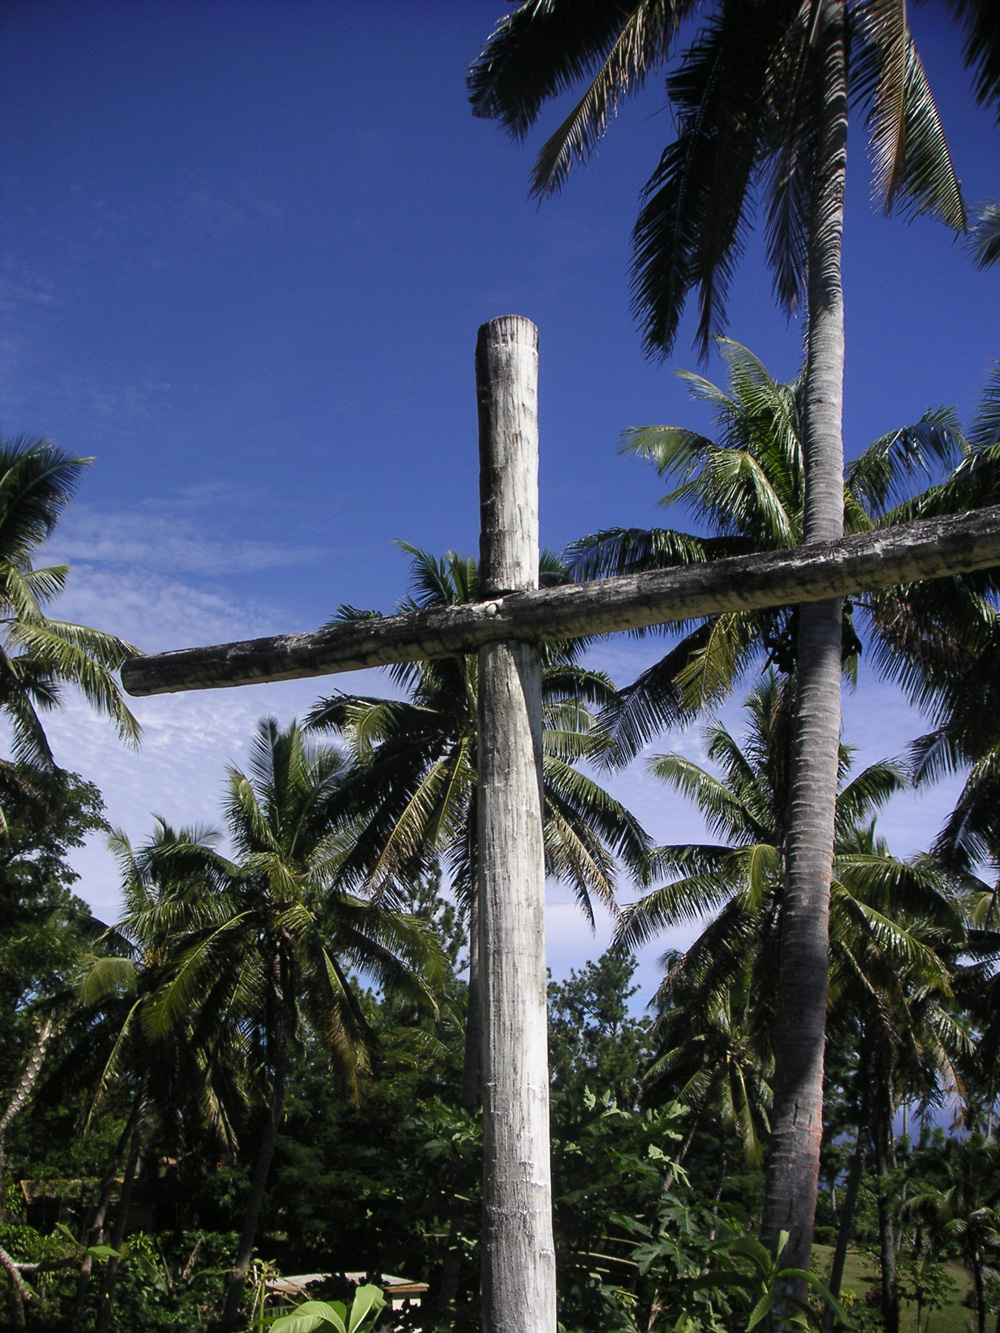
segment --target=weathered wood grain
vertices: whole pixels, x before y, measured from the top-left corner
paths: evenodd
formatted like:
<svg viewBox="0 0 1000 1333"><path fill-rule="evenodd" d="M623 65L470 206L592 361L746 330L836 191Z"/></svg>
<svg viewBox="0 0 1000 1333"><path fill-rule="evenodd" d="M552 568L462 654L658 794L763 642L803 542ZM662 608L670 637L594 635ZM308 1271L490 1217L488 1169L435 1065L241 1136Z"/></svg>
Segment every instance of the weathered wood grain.
<svg viewBox="0 0 1000 1333"><path fill-rule="evenodd" d="M484 1138L482 1276L484 1333L554 1333L556 1326L556 1274L551 1212L544 906L545 883L541 783L541 672L538 646L521 642L492 642L478 649L478 872ZM481 513L480 577L485 594L536 587L538 566L537 411L537 329L527 320L508 316L480 328L476 360L479 413Z"/></svg>
<svg viewBox="0 0 1000 1333"><path fill-rule="evenodd" d="M331 626L312 633L290 634L132 658L122 668L122 681L128 693L137 696L313 676L475 651L485 643L516 639L530 643L617 631L694 618L717 612L811 601L1000 565L1000 505L963 515L934 519L803 547L697 565L546 589L512 591L479 603Z"/></svg>

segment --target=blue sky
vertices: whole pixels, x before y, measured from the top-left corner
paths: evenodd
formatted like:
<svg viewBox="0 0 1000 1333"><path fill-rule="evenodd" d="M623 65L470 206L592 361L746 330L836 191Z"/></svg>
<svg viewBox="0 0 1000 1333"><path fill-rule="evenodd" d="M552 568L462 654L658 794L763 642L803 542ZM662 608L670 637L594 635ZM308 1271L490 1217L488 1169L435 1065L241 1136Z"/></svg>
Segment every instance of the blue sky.
<svg viewBox="0 0 1000 1333"><path fill-rule="evenodd" d="M541 209L526 197L533 145L518 147L468 112L464 74L504 7L499 0L246 0L6 1L0 11L0 430L41 435L97 460L51 549L75 567L62 612L127 636L146 651L319 625L341 601L388 609L406 589L407 563L394 538L436 550L475 551L478 533L473 352L478 324L500 313L524 313L539 325L542 541L555 548L602 525L662 523L654 473L615 451L623 427L654 422L706 425L670 369L696 366L688 320L667 366L645 361L628 307L629 236L638 194L671 130L658 79L625 108L594 161ZM848 347L845 435L849 456L875 436L943 402L971 415L990 359L1000 355L1000 273L978 274L962 249L938 224L875 217L869 201L865 142L853 133L845 255ZM154 810L176 823L215 819L225 762L242 760L256 716L301 714L318 691L308 682L139 702L147 743L133 756L75 705L51 723L58 758L102 785L112 819L140 839ZM932 2L916 8L913 21L970 205L1000 196L1000 134L971 101L957 37ZM782 378L797 372L802 332L775 313L756 238L734 283L730 330ZM873 686L848 703L846 733L869 759L898 749L920 726L892 691ZM694 836L690 819L637 769L618 783L662 841ZM884 827L900 853L924 841L948 801L940 791L889 810ZM553 967L560 972L595 948L574 908L554 893L550 917ZM107 914L115 910L114 868L97 845L81 856L82 892ZM620 640L601 659L624 681L650 650ZM695 733L654 748L698 747ZM373 676L331 683L376 690Z"/></svg>

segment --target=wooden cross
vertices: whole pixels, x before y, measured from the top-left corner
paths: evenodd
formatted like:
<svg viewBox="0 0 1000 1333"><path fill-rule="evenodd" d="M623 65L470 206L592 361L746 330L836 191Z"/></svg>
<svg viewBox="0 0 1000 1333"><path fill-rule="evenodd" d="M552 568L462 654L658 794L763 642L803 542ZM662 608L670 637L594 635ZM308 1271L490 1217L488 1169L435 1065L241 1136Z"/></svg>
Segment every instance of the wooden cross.
<svg viewBox="0 0 1000 1333"><path fill-rule="evenodd" d="M134 696L320 675L479 651L479 840L480 956L482 961L484 1161L483 1315L485 1333L555 1333L556 1277L551 1222L541 786L541 677L538 645L542 642L639 628L723 612L810 601L1000 565L1000 507L848 537L840 541L544 590L538 589L537 400L537 329L526 319L509 315L480 327L476 355L480 456L482 602L327 627L315 633L286 635L134 658L122 666L123 685Z"/></svg>

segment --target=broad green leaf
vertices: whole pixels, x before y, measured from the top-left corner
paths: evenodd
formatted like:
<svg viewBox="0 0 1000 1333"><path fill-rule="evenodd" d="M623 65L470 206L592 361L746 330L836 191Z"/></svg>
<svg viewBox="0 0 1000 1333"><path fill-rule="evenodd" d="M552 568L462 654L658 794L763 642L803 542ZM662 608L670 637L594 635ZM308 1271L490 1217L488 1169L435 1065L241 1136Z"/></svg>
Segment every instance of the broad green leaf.
<svg viewBox="0 0 1000 1333"><path fill-rule="evenodd" d="M358 1289L351 1309L348 1327L348 1333L355 1333L359 1326L371 1311L380 1311L386 1303L379 1287L373 1284L369 1284Z"/></svg>
<svg viewBox="0 0 1000 1333"><path fill-rule="evenodd" d="M773 1266L773 1261L772 1257L763 1245L752 1237L745 1237L731 1243L726 1248L730 1253L744 1256L754 1262L763 1273L769 1272ZM779 1252L784 1243L782 1240L779 1244ZM787 1233L783 1233L785 1242L787 1240Z"/></svg>
<svg viewBox="0 0 1000 1333"><path fill-rule="evenodd" d="M758 1302L751 1314L747 1326L747 1333L751 1330L766 1317L773 1305L775 1296L773 1291L768 1291Z"/></svg>
<svg viewBox="0 0 1000 1333"><path fill-rule="evenodd" d="M331 1329L338 1333L347 1333L347 1328L343 1318L333 1304L321 1301L306 1301L291 1314L279 1317L271 1326L273 1333L325 1333ZM340 1309L345 1310L344 1306L340 1304Z"/></svg>
<svg viewBox="0 0 1000 1333"><path fill-rule="evenodd" d="M80 1243L67 1225L61 1222L56 1222L56 1229L64 1235L72 1244L77 1249L81 1248Z"/></svg>
<svg viewBox="0 0 1000 1333"><path fill-rule="evenodd" d="M836 1313L838 1317L847 1325L850 1321L850 1317L838 1300L824 1283L814 1274L800 1270L788 1270L789 1274L804 1279Z"/></svg>

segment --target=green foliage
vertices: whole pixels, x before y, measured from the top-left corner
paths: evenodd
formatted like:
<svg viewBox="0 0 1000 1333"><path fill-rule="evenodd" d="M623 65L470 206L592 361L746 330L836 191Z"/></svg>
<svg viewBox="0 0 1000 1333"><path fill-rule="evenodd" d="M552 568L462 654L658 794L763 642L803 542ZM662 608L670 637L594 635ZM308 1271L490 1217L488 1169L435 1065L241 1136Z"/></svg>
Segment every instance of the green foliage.
<svg viewBox="0 0 1000 1333"><path fill-rule="evenodd" d="M943 1260L936 1257L932 1248L923 1246L917 1242L905 1247L896 1260L900 1298L914 1305L917 1333L923 1333L930 1322L931 1316L955 1301L958 1287Z"/></svg>
<svg viewBox="0 0 1000 1333"><path fill-rule="evenodd" d="M753 1237L742 1233L734 1220L681 1196L667 1195L662 1201L655 1226L631 1219L627 1222L637 1242L631 1254L640 1278L646 1280L645 1296L639 1283L630 1290L604 1286L601 1293L617 1307L619 1318L609 1320L616 1333L749 1333L780 1308L782 1326L806 1327L819 1322L816 1312L793 1295L792 1286L803 1282L842 1318L847 1318L843 1309L816 1275L780 1265L780 1253L789 1235L781 1232L778 1254L772 1254Z"/></svg>
<svg viewBox="0 0 1000 1333"><path fill-rule="evenodd" d="M275 1333L359 1333L372 1327L385 1303L380 1289L373 1285L366 1285L359 1288L349 1309L343 1302L306 1301L291 1314L279 1317L271 1326Z"/></svg>
<svg viewBox="0 0 1000 1333"><path fill-rule="evenodd" d="M95 710L113 719L123 740L136 741L140 728L126 706L112 673L135 648L115 636L80 625L48 618L45 608L63 592L70 568L66 565L37 569L31 567L35 554L50 536L91 460L70 457L45 439L0 440L0 706L11 729L12 752L16 765L28 762L47 770L55 766L39 713L59 706L64 683L78 687Z"/></svg>
<svg viewBox="0 0 1000 1333"><path fill-rule="evenodd" d="M630 1251L634 1243L636 1219L655 1215L668 1174L683 1182L684 1174L665 1149L679 1141L685 1109L675 1104L641 1112L619 1107L609 1091L598 1096L587 1088L578 1096L566 1097L554 1135L552 1166L556 1248L560 1258L559 1310L564 1320L594 1318L604 1285L625 1283L636 1266Z"/></svg>
<svg viewBox="0 0 1000 1333"><path fill-rule="evenodd" d="M640 1071L649 1054L650 1020L633 1016L628 1005L640 988L632 982L638 962L626 949L615 947L580 969L573 969L565 982L549 982L548 995L549 1035L549 1059L554 1113L558 1118L560 1098L580 1094L585 1086L611 1094L620 1106L634 1108L638 1102Z"/></svg>
<svg viewBox="0 0 1000 1333"><path fill-rule="evenodd" d="M63 987L93 925L85 905L71 893L79 875L68 862L68 853L82 845L90 833L105 829L102 796L95 786L75 774L58 769L42 770L23 765L0 768L0 799L7 819L6 835L0 838L0 1011L8 1036L16 1015L36 1000ZM10 1077L7 1060L20 1064L20 1051L6 1042L0 1070L0 1084Z"/></svg>
<svg viewBox="0 0 1000 1333"><path fill-rule="evenodd" d="M781 1231L776 1251L773 1255L753 1237L741 1237L723 1242L715 1252L725 1261L744 1261L743 1269L732 1267L711 1269L708 1276L720 1286L729 1286L740 1293L744 1305L751 1307L745 1327L748 1333L766 1318L776 1306L781 1310L781 1323L807 1328L812 1313L808 1305L798 1300L794 1294L795 1285L805 1283L841 1318L846 1317L843 1309L825 1286L814 1274L798 1268L781 1266L780 1256L788 1241L788 1232Z"/></svg>

